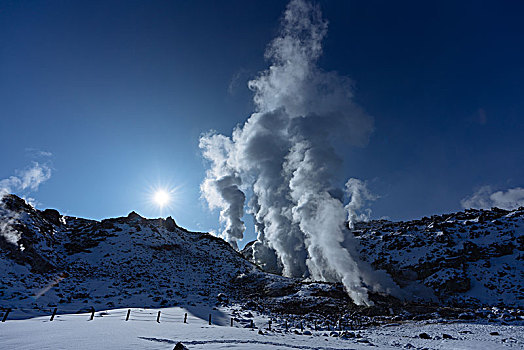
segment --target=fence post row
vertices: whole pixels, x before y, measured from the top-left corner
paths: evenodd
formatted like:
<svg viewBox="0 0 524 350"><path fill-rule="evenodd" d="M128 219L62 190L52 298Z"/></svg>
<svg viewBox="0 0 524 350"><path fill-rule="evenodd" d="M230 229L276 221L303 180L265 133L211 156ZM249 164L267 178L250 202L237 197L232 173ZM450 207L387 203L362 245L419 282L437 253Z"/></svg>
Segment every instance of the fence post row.
<svg viewBox="0 0 524 350"><path fill-rule="evenodd" d="M55 316L57 312L57 308L54 308L53 312L51 316L50 321L53 321Z"/></svg>
<svg viewBox="0 0 524 350"><path fill-rule="evenodd" d="M7 308L4 313L1 322L6 322L7 319L13 308ZM90 316L89 320L91 321L94 320L95 313L96 311L94 307L91 307ZM57 313L58 308L54 308L49 321L53 321ZM126 316L125 321L129 321L131 312L131 309L128 309ZM161 311L158 311L156 321L158 323L160 323ZM212 325L212 314L209 314L208 323L210 325ZM185 313L183 322L187 324L187 318L189 314ZM233 327L234 325L234 319L235 318L231 317L230 322L230 326ZM255 328L254 322L251 318L250 323L250 327ZM272 320L268 320L269 330L271 330ZM288 325L287 320L285 322L286 330L288 329ZM301 325L302 328L302 322Z"/></svg>
<svg viewBox="0 0 524 350"><path fill-rule="evenodd" d="M5 312L1 322L5 322L6 321L9 314L12 310L11 308L8 308Z"/></svg>

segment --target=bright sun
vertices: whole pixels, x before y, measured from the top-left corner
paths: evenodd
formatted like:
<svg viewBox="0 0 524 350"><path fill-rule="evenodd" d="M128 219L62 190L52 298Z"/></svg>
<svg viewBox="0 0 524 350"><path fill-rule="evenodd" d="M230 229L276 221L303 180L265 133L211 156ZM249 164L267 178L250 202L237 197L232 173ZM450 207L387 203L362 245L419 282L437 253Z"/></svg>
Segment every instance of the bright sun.
<svg viewBox="0 0 524 350"><path fill-rule="evenodd" d="M158 206L162 208L163 207L169 203L171 199L170 193L165 190L161 189L158 189L154 194L154 198L153 196L154 201Z"/></svg>

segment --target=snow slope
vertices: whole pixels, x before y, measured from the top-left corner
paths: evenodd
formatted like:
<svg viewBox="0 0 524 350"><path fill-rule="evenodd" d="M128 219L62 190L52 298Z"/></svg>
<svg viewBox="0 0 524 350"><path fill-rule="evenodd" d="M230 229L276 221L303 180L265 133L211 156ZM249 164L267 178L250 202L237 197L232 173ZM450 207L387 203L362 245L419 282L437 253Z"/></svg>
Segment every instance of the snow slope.
<svg viewBox="0 0 524 350"><path fill-rule="evenodd" d="M10 320L0 324L0 348L27 350L38 349L45 350L70 349L173 349L179 341L189 349L336 349L513 349L520 349L524 347L522 326L511 325L432 321L428 322L412 322L376 327L349 332L344 336L339 336L341 332L335 332L324 329L316 331L308 327L302 331L298 328L291 328L287 331L282 323L273 322L271 332L268 328L268 320L264 316L254 315L256 329L246 328L243 323L235 322L234 327L227 325L208 325L208 321L189 315L187 323L183 323L183 314L189 310L178 308L159 309L161 313L160 323L155 322L158 310L132 309L129 321L125 321L127 309L117 309L95 313L94 319L90 321L90 314L59 315L51 322L48 316L19 320ZM232 309L222 309L214 311L223 315L231 313Z"/></svg>

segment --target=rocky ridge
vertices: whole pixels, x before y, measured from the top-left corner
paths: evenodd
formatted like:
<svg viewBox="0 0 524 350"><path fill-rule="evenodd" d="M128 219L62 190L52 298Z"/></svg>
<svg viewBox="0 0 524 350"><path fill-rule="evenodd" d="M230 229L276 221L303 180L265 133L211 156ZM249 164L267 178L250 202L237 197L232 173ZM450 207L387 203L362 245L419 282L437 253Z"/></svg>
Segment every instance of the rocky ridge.
<svg viewBox="0 0 524 350"><path fill-rule="evenodd" d="M126 217L98 221L60 215L56 210L36 210L18 197L11 195L4 197L0 212L3 225L0 237L0 274L2 281L0 288L0 307L36 307L61 305L76 309L89 306L110 308L117 306L141 306L156 307L181 303L206 303L213 304L220 293L231 293L231 280L256 268L223 240L206 233L191 232L179 227L171 217L164 219L146 219L133 212ZM13 238L7 239L7 232L16 235L17 242L13 245Z"/></svg>
<svg viewBox="0 0 524 350"><path fill-rule="evenodd" d="M417 220L402 222L394 222L382 220L367 222L357 224L353 233L359 240L361 257L372 264L375 268L386 270L402 288L424 290L430 293L431 299L450 306L467 304L489 306L505 306L524 307L524 207L516 210L508 211L496 208L489 210L479 210L471 209L456 213L427 217Z"/></svg>
<svg viewBox="0 0 524 350"><path fill-rule="evenodd" d="M382 295L369 295L376 305L371 308L356 307L351 301L340 283L310 282L280 276L264 272L221 239L205 233L187 231L177 225L173 219L146 219L133 212L127 216L99 221L66 216L53 209L37 210L18 197L9 195L0 202L0 279L0 310L9 308L48 309L57 307L66 313L90 308L105 309L128 307L167 307L179 305L189 308L201 305L211 307L227 304L247 310L289 318L293 314L299 319L329 326L335 320L354 321L357 316L368 324L440 316L450 318L493 317L501 320L522 319L522 254L523 210L508 212L495 209L490 211L472 211L396 223L382 220L358 224L353 233L359 239L362 258L377 268L386 270L405 291L419 295L419 299L408 302ZM249 257L250 244L242 252ZM464 308L466 301L474 307Z"/></svg>
<svg viewBox="0 0 524 350"><path fill-rule="evenodd" d="M467 305L476 307L491 306L499 306L524 307L524 207L511 211L493 208L489 210L479 210L471 209L456 213L426 217L419 220L396 222L385 220L376 220L358 223L351 232L358 240L361 259L370 263L374 268L388 272L411 300L453 307ZM252 243L248 243L242 252L249 260L252 256Z"/></svg>

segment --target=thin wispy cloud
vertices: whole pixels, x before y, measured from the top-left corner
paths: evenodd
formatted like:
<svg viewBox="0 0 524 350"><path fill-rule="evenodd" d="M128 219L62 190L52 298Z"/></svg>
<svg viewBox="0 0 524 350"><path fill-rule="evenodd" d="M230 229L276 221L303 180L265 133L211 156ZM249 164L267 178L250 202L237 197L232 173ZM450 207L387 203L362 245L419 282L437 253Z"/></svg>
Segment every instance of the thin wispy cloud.
<svg viewBox="0 0 524 350"><path fill-rule="evenodd" d="M10 193L19 193L23 194L37 191L40 184L50 179L52 171L50 166L46 164L42 164L38 162L32 162L32 165L22 170L16 170L14 176L11 176L5 179L0 180L0 194L3 195Z"/></svg>

